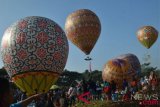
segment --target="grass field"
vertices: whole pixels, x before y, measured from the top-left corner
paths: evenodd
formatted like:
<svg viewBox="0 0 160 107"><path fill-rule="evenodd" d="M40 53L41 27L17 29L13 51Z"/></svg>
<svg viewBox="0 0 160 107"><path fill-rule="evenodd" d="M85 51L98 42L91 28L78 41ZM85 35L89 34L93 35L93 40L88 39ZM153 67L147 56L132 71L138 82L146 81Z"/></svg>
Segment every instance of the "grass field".
<svg viewBox="0 0 160 107"><path fill-rule="evenodd" d="M78 105L75 107L139 107L139 102L119 102L105 101L93 101L89 104L86 104L81 102L76 104Z"/></svg>

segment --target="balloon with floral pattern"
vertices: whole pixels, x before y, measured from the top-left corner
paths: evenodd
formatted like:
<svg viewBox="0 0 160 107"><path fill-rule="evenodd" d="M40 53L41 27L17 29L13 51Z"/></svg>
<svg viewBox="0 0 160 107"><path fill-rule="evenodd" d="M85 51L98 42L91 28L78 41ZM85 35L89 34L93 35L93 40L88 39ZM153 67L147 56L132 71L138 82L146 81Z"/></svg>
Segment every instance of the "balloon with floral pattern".
<svg viewBox="0 0 160 107"><path fill-rule="evenodd" d="M69 47L68 46L68 42L64 32L59 25L55 22L49 19L44 17L34 16L29 16L31 17L26 17L20 20L19 20L10 26L5 32L2 39L1 50L3 62L4 62L4 66L12 80L22 91L27 92L27 95L31 95L35 93L43 92L47 92L53 84L57 80L59 76L62 72L65 66L67 60Z"/></svg>

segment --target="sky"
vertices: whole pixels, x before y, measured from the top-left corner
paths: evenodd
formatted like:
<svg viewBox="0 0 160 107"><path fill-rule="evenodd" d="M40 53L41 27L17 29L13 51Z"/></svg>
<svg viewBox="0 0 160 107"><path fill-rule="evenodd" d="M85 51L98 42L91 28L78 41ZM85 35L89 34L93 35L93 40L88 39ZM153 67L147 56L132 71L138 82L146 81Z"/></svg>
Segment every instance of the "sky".
<svg viewBox="0 0 160 107"><path fill-rule="evenodd" d="M141 64L145 62L144 58L147 54L151 56L149 60L154 67L160 67L160 36L155 43L150 49L146 49L145 47L140 44L136 36L136 33L139 28L143 26L150 25L156 28L160 33L160 0L0 0L0 42L2 39L2 37L5 30L8 27L16 21L22 18L29 16L41 16L46 17L58 23L64 31L65 22L68 15L73 12L80 9L89 9L96 13L100 20L102 29L101 28L101 33L99 38L90 55L92 58L92 70L102 70L105 63L109 60L118 56L122 54L131 53L136 55L139 59ZM67 62L65 68L71 71L75 71L82 72L88 69L88 63L83 59L87 56L84 53L69 41L69 54ZM0 59L0 67L3 67L2 57Z"/></svg>

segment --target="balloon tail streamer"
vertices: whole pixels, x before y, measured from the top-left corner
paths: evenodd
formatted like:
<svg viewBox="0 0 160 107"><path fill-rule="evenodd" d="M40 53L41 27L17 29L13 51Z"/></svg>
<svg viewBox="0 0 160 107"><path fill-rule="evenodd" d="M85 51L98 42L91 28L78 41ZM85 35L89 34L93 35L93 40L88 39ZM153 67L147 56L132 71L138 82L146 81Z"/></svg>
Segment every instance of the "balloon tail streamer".
<svg viewBox="0 0 160 107"><path fill-rule="evenodd" d="M92 72L92 68L91 61L89 61L89 72L91 73Z"/></svg>
<svg viewBox="0 0 160 107"><path fill-rule="evenodd" d="M145 56L145 63L149 63L150 65L151 61L151 54L150 50L147 50L147 52Z"/></svg>
<svg viewBox="0 0 160 107"><path fill-rule="evenodd" d="M143 61L144 64L150 64L151 62L151 54L148 49L144 54Z"/></svg>
<svg viewBox="0 0 160 107"><path fill-rule="evenodd" d="M89 61L89 67L88 71L91 72L92 72L92 68L91 63L92 58L88 56L83 60Z"/></svg>

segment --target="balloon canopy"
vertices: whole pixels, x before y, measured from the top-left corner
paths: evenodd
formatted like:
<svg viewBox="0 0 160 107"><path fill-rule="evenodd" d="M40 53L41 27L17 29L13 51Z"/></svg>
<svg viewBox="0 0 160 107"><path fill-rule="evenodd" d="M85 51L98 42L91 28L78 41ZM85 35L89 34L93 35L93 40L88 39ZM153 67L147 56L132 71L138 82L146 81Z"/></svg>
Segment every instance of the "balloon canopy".
<svg viewBox="0 0 160 107"><path fill-rule="evenodd" d="M98 17L95 13L90 10L86 9L82 9L74 12L69 15L66 20L65 27L66 34L69 40L75 45L79 48L87 55L91 52L99 37L101 30L101 26L100 21Z"/></svg>
<svg viewBox="0 0 160 107"><path fill-rule="evenodd" d="M133 77L137 76L140 71L141 71L140 64L140 63L138 59L135 55L131 54L124 54L119 56L114 59L109 60L105 65L102 73L102 77L104 81L112 82L110 81L114 80L117 84L118 88L122 89L123 80L125 79L129 82L131 81Z"/></svg>
<svg viewBox="0 0 160 107"><path fill-rule="evenodd" d="M135 71L138 75L140 73L141 69L140 61L139 60L137 56L133 54L124 54L117 57L118 58L123 59L130 63L131 67L131 70L132 68L134 72Z"/></svg>
<svg viewBox="0 0 160 107"><path fill-rule="evenodd" d="M64 32L57 23L45 17L31 16L32 17L27 17L20 20L15 23L8 28L5 32L3 36L1 47L2 57L4 64L4 66L7 71L9 75L19 88L23 91L27 92L28 95L34 94L35 90L38 94L38 92L47 92L62 72L65 66L67 60L68 54L68 42Z"/></svg>
<svg viewBox="0 0 160 107"><path fill-rule="evenodd" d="M158 37L158 32L154 27L150 26L145 26L141 28L140 28L137 33L137 37L141 44L144 46L149 49L156 41Z"/></svg>

